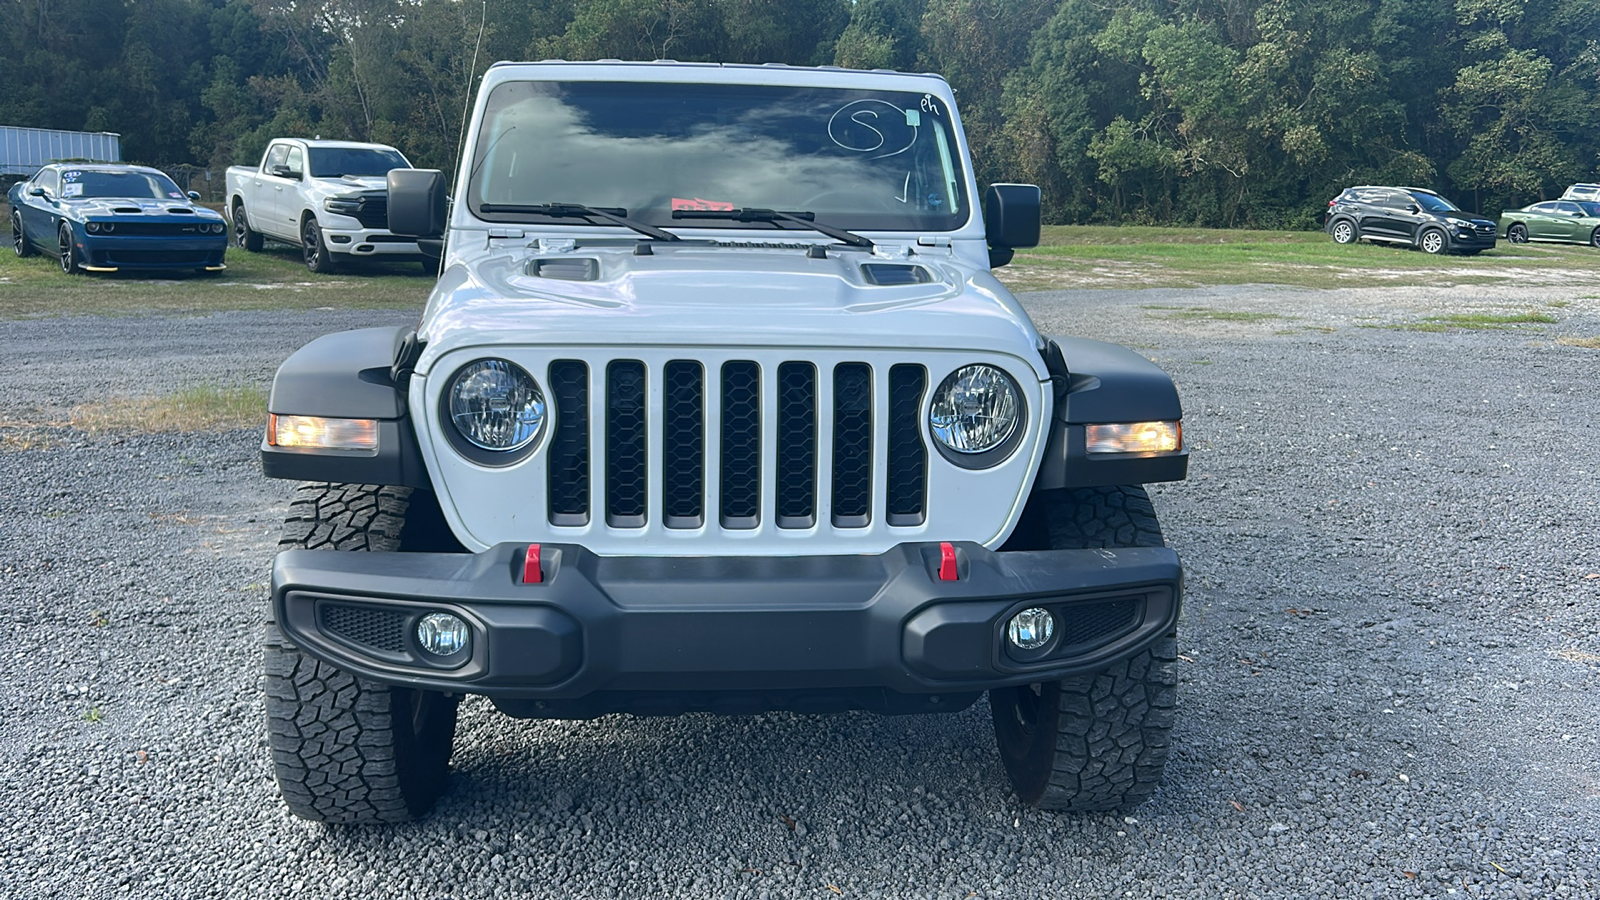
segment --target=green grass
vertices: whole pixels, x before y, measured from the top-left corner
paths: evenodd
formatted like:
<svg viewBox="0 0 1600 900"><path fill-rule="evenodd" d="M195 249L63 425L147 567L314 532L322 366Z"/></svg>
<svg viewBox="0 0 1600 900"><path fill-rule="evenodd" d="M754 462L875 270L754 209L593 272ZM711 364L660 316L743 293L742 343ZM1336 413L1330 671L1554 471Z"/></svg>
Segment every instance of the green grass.
<svg viewBox="0 0 1600 900"><path fill-rule="evenodd" d="M1155 313L1163 318L1190 320L1203 320L1250 323L1287 318L1279 313L1267 312L1218 310L1202 307L1147 306L1143 308L1164 311Z"/></svg>
<svg viewBox="0 0 1600 900"><path fill-rule="evenodd" d="M1432 332L1440 332L1454 330L1504 330L1523 325L1555 324L1559 319L1547 313L1530 311L1525 313L1515 314L1459 313L1428 317L1420 321L1382 326L1390 329Z"/></svg>
<svg viewBox="0 0 1600 900"><path fill-rule="evenodd" d="M265 390L258 386L195 385L164 396L150 397L114 398L78 407L71 412L70 425L80 430L90 432L104 431L181 432L213 431L262 426L267 399Z"/></svg>
<svg viewBox="0 0 1600 900"><path fill-rule="evenodd" d="M1502 283L1513 277L1523 282L1539 276L1562 281L1600 282L1600 254L1586 246L1502 244L1476 257L1448 256L1438 257L1399 247L1368 244L1339 245L1320 232L1282 232L1125 226L1046 226L1040 247L1018 252L1012 264L997 271L998 277L1014 289L1185 287L1258 283L1314 288Z"/></svg>
<svg viewBox="0 0 1600 900"><path fill-rule="evenodd" d="M301 262L299 248L269 242L261 254L230 248L226 257L227 271L211 275L171 272L64 275L53 257L38 255L21 260L11 252L9 226L5 226L5 248L0 253L0 320L75 315L132 315L146 313L202 314L222 310L349 308L415 308L420 311L434 282L417 263L382 263L363 261L346 272L326 276L310 273Z"/></svg>

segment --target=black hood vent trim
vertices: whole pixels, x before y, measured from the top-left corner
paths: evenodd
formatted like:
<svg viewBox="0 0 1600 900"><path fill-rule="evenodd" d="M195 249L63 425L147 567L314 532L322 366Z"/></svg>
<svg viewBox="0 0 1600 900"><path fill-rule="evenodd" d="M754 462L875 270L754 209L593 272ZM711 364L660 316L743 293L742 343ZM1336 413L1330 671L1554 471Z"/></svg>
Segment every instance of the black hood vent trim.
<svg viewBox="0 0 1600 900"><path fill-rule="evenodd" d="M933 279L931 274L924 266L901 264L870 263L861 265L861 270L866 281L870 284L878 286L900 286L930 283Z"/></svg>

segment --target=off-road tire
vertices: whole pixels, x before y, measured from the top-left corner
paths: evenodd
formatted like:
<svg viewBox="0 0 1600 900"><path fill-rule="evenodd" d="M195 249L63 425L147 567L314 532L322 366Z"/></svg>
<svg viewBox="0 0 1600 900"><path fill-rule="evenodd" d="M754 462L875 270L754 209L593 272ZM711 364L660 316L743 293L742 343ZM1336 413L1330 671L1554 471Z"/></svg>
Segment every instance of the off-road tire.
<svg viewBox="0 0 1600 900"><path fill-rule="evenodd" d="M1331 226L1330 233L1334 241L1339 244L1351 244L1356 242L1358 236L1353 222L1347 219L1339 219Z"/></svg>
<svg viewBox="0 0 1600 900"><path fill-rule="evenodd" d="M427 812L445 786L456 723L458 697L373 683L307 656L288 642L269 612L265 643L266 703L269 738L276 779L290 811L303 819L338 824L377 824L409 821ZM300 486L291 504L279 549L303 548L358 552L400 550L411 489L385 486L317 483Z"/></svg>
<svg viewBox="0 0 1600 900"><path fill-rule="evenodd" d="M320 226L314 216L307 215L301 226L301 233L303 260L309 271L319 274L333 274L336 270L337 266L324 240Z"/></svg>
<svg viewBox="0 0 1600 900"><path fill-rule="evenodd" d="M20 211L13 210L10 217L14 253L18 257L28 257L35 254L34 248L27 238Z"/></svg>
<svg viewBox="0 0 1600 900"><path fill-rule="evenodd" d="M71 226L63 221L58 229L58 264L64 273L70 275L78 275L83 274L82 261L79 255Z"/></svg>
<svg viewBox="0 0 1600 900"><path fill-rule="evenodd" d="M251 252L261 252L264 242L264 236L250 227L243 200L239 200L234 203L231 211L234 243L240 249Z"/></svg>
<svg viewBox="0 0 1600 900"><path fill-rule="evenodd" d="M1510 226L1507 231L1507 239L1509 243L1516 244L1521 244L1529 242L1529 236L1527 228L1521 222Z"/></svg>
<svg viewBox="0 0 1600 900"><path fill-rule="evenodd" d="M1157 788L1167 760L1176 710L1176 634L1169 634L1141 653L1096 672L1055 681L990 690L989 700L1002 762L1019 799L1030 806L1049 810L1096 811L1128 808L1147 800ZM1079 549L1164 546L1153 506L1142 486L1117 486L1058 491L1036 497L1035 519L1053 549Z"/></svg>

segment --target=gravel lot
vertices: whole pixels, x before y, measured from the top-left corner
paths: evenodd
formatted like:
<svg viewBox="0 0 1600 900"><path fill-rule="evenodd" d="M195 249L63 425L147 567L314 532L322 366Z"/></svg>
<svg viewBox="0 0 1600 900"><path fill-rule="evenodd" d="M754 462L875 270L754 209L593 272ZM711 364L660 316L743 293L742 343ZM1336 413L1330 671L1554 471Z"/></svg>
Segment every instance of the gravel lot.
<svg viewBox="0 0 1600 900"><path fill-rule="evenodd" d="M1057 292L1026 297L1042 328L1126 342L1159 361L1181 382L1193 455L1191 480L1153 491L1169 539L1188 564L1179 724L1165 782L1153 801L1126 815L1071 817L1023 810L1008 794L983 703L959 715L630 719L525 724L500 717L479 700L464 705L449 793L425 822L378 830L327 829L290 818L275 793L263 730L259 638L270 555L291 486L260 477L254 433L146 435L77 432L59 424L73 406L108 394L155 395L197 383L265 383L286 353L320 332L412 318L409 312L228 313L209 317L0 320L0 577L0 706L0 894L9 897L941 897L1600 897L1600 742L1599 351L1556 342L1600 335L1600 286L1304 291L1271 288ZM1448 312L1517 313L1535 308L1556 315L1556 325L1430 333L1389 327Z"/></svg>

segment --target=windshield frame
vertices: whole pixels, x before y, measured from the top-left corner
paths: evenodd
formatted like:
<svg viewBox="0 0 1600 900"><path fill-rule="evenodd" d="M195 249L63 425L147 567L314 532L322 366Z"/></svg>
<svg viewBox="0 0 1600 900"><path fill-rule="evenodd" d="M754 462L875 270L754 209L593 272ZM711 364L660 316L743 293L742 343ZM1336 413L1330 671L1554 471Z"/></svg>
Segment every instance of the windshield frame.
<svg viewBox="0 0 1600 900"><path fill-rule="evenodd" d="M520 74L485 86L479 101L472 153L459 175L458 194L468 201L460 204L477 222L556 227L568 223L527 212L497 212L492 207L574 203L627 209L627 216L657 227L697 231L794 231L797 238L814 239L814 233L780 220L740 221L711 218L673 218L674 211L697 209L772 208L814 213L816 221L855 232L952 233L971 230L977 220L977 196L958 114L944 94L931 92L924 76L895 76L896 84L877 79L855 83L821 82L813 83L671 79L638 81L624 77L531 78ZM487 186L505 187L505 174L498 183L490 181L491 155L498 144L518 130L518 124L495 120L515 104L534 97L563 98L569 88L577 93L598 88L637 92L651 88L661 89L655 96L688 91L678 95L696 101L701 95L694 91L723 91L725 101L743 91L751 92L750 107L728 107L748 115L765 92L785 92L814 100L826 98L826 109L845 107L860 100L889 98L938 111L915 118L906 108L906 128L919 123L936 137L917 150L918 156L937 159L930 168L926 160L917 159L906 176L903 195L916 196L910 188L913 174L925 184L936 180L946 193L929 192L920 212L902 212L879 199L884 211L831 210L822 205L809 209L766 192L742 194L733 190L706 202L698 192L680 200L677 189L668 183L651 200L671 199L669 204L624 206L611 197L571 196L582 192L538 187L553 196L520 198L509 202L487 195ZM798 166L861 168L859 159L839 155L829 156L784 141L780 160ZM695 127L712 128L710 117L690 120L681 132L664 136L661 145L675 151L679 140L686 142L698 137ZM791 134L780 130L772 133L751 132L751 141L758 143ZM577 134L604 134L604 140L624 140L631 136L599 130L573 130ZM500 93L512 85L533 89L521 97L508 100ZM809 110L804 109L782 122L806 122ZM590 221L579 227L620 228L616 224ZM837 188L812 194L814 198L850 192ZM813 178L815 188L830 183ZM589 183L600 184L603 179L591 176ZM709 108L718 101L714 96L706 101ZM946 201L951 212L938 212ZM811 121L826 121L812 113ZM617 189L634 190L632 184ZM890 126L898 125L898 113Z"/></svg>

